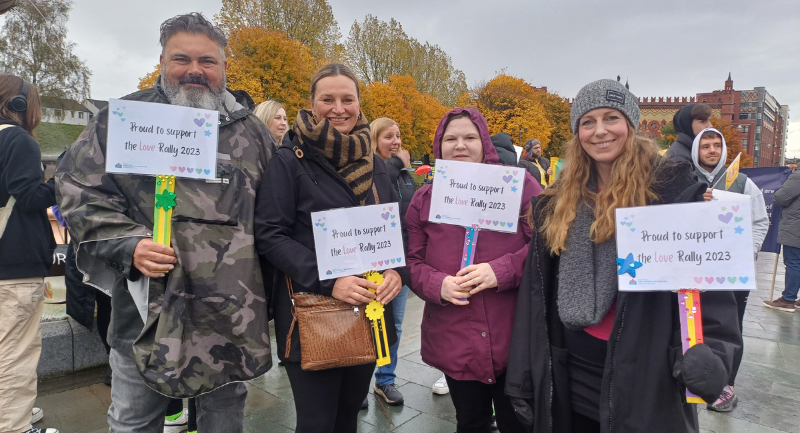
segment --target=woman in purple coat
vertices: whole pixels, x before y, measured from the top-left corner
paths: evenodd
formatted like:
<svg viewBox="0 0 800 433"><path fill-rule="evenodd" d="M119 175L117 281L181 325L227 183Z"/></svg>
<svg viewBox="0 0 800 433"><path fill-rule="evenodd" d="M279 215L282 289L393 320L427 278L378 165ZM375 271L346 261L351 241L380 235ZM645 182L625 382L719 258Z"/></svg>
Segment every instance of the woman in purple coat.
<svg viewBox="0 0 800 433"><path fill-rule="evenodd" d="M516 298L532 232L525 218L521 216L518 221L518 231L513 234L482 230L477 243L473 264L462 269L461 261L466 231L464 227L429 222L432 185L425 185L415 193L407 212L406 220L409 236L408 261L412 276L414 292L426 302L422 324L422 358L428 364L444 371L456 412L458 433L472 432L489 433L491 428L492 402L495 406L498 429L505 433L525 432L503 391ZM498 155L490 139L486 120L475 108L455 108L441 120L434 137L433 152L437 159L489 164L498 164ZM543 191L526 172L520 215L525 215L530 204L530 198Z"/></svg>

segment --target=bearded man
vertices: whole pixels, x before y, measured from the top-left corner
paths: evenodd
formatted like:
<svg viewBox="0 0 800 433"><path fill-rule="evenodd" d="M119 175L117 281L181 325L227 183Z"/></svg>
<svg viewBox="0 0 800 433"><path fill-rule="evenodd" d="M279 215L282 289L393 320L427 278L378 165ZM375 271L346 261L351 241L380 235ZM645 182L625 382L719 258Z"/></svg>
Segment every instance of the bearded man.
<svg viewBox="0 0 800 433"><path fill-rule="evenodd" d="M276 144L273 135L252 113L253 102L246 93L226 89L225 34L197 12L168 19L161 25L161 74L153 88L130 94L121 99L216 110L220 113L216 180L176 179L176 206L173 210L171 248L152 242L155 186L155 176L111 174L104 171L109 110L101 110L66 154L56 173L59 205L73 237L78 241L76 260L85 282L112 294L113 315L108 337L111 345L112 403L108 413L110 432L162 432L169 397L196 397L200 431L243 432L243 410L247 392L244 382L265 373L271 366L267 316L267 294L253 240L254 203L257 189ZM148 293L148 304L144 323L131 294L135 287Z"/></svg>

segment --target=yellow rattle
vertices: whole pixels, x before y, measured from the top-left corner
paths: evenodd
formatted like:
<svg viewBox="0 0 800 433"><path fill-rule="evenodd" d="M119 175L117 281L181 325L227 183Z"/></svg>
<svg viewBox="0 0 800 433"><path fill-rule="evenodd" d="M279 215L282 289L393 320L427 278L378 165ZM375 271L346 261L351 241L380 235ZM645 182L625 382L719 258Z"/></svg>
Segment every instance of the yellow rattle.
<svg viewBox="0 0 800 433"><path fill-rule="evenodd" d="M378 300L372 300L366 307L366 316L371 321L376 345L376 366L381 366L389 364L391 360L389 352L389 347L385 324L384 323L384 307ZM376 271L369 271L363 275L367 280L379 285L384 281L383 275ZM375 292L375 290L370 289L370 291ZM383 336L382 342L381 335Z"/></svg>

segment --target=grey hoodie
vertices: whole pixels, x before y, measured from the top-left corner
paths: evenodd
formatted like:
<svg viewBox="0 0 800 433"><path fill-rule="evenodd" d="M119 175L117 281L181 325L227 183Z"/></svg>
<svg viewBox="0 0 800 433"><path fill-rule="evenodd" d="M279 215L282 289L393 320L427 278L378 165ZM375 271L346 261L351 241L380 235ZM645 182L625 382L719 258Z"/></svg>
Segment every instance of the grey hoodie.
<svg viewBox="0 0 800 433"><path fill-rule="evenodd" d="M696 172L701 181L705 181L712 187L718 176L724 174L727 155L727 149L724 137L719 131L713 128L707 128L700 132L694 139L691 152L692 160L694 164ZM750 196L753 231L754 252L756 253L760 250L769 228L769 220L763 195L760 189L752 180L740 173L739 177L745 177L745 184L742 193ZM712 131L717 133L721 136L722 144L721 157L714 169L710 172L699 165L699 144L701 136L708 131ZM716 185L715 189L724 189L724 182L720 180L720 183Z"/></svg>

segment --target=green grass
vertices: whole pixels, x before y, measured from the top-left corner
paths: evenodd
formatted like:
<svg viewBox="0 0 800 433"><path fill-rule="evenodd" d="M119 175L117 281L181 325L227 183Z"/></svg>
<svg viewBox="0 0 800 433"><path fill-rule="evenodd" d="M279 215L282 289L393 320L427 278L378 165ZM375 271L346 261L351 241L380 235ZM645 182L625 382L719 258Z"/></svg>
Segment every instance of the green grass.
<svg viewBox="0 0 800 433"><path fill-rule="evenodd" d="M62 151L76 140L85 127L80 125L60 124L41 122L34 131L36 136L36 140L39 144L42 155L59 155Z"/></svg>

